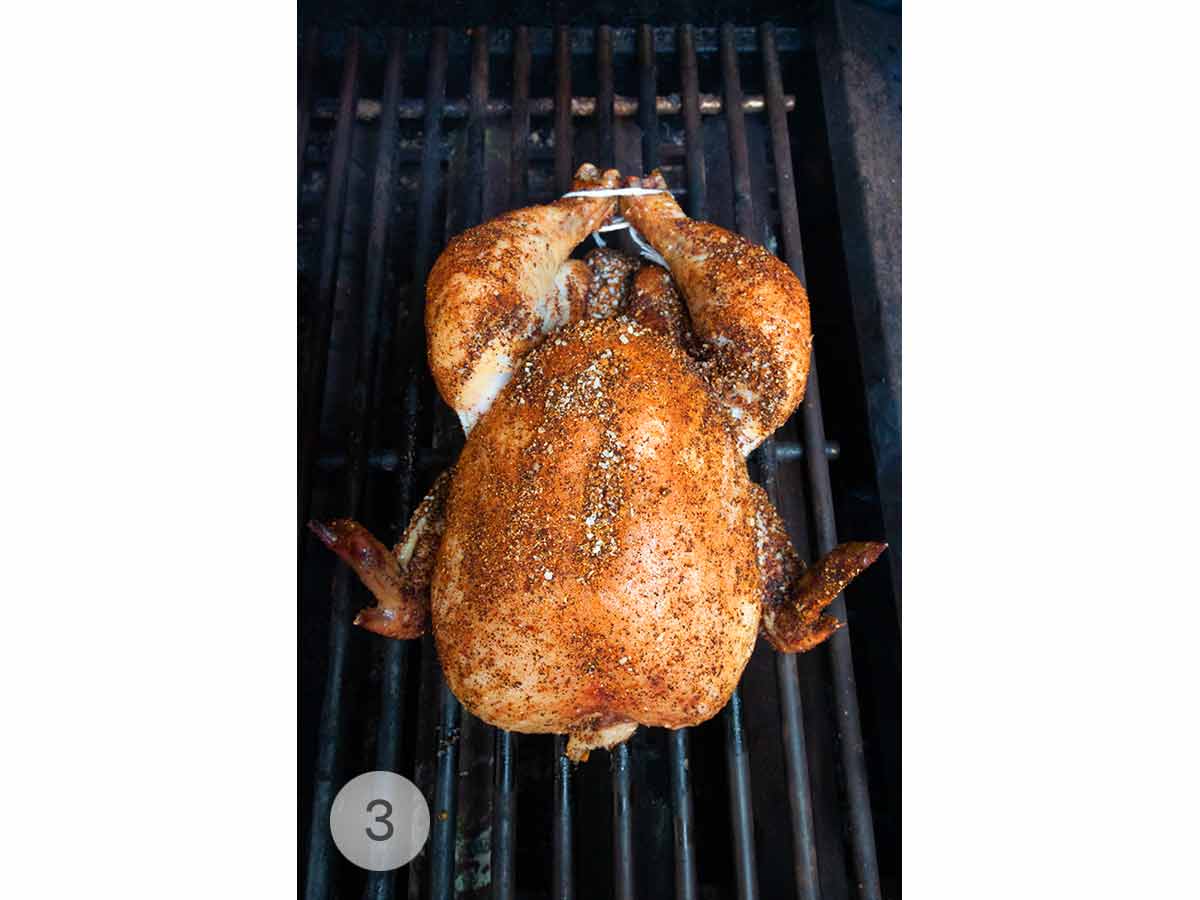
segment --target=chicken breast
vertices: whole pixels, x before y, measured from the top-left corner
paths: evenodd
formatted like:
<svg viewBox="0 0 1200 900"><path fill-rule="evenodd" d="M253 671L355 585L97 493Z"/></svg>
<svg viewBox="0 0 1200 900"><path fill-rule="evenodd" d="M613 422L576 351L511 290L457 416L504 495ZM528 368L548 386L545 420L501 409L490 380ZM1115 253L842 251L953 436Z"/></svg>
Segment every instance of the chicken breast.
<svg viewBox="0 0 1200 900"><path fill-rule="evenodd" d="M639 724L679 727L705 721L727 702L752 651L759 624L761 591L750 483L722 406L707 388L694 363L667 337L622 318L570 325L531 353L465 444L449 494L446 524L432 582L431 613L440 660L450 687L467 708L486 721L512 731L569 733L572 757L623 740Z"/></svg>

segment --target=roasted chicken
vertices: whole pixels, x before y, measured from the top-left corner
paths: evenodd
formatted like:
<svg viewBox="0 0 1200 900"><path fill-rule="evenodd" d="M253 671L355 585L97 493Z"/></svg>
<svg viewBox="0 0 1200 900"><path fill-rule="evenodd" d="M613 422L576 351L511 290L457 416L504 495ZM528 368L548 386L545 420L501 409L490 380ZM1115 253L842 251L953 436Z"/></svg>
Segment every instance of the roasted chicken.
<svg viewBox="0 0 1200 900"><path fill-rule="evenodd" d="M844 544L809 569L800 561L765 493L748 479L744 456L789 418L803 396L811 343L807 296L792 272L763 248L716 226L688 219L668 193L620 198L620 212L668 262L669 270L608 250L594 251L586 261L569 261L571 250L617 211L617 199L579 196L508 213L455 237L438 260L428 281L426 315L430 365L440 391L469 434L457 465L438 480L391 552L356 523L344 519L312 526L320 538L355 569L377 600L355 623L390 638L406 639L432 631L448 686L471 713L511 731L566 733L572 759L625 740L640 724L675 728L700 723L724 707L761 633L781 652L807 651L840 626L822 611L885 547L877 543ZM574 189L618 186L618 173L582 166ZM659 173L628 184L666 189Z"/></svg>

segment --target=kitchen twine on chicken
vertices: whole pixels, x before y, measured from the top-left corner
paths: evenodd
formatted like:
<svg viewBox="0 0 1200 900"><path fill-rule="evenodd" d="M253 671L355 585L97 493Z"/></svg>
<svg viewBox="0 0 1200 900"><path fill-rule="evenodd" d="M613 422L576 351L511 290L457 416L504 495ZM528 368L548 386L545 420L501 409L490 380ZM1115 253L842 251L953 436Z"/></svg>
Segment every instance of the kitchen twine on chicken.
<svg viewBox="0 0 1200 900"><path fill-rule="evenodd" d="M610 224L600 228L590 236L602 247L608 246L601 236L601 232L605 232L628 229L631 238L640 249L641 255L664 268L669 268L665 260L640 234L633 225L618 214ZM612 189L593 189L572 191L562 195L562 199L577 197L605 197L642 196L670 192L664 189L654 189L638 187Z"/></svg>

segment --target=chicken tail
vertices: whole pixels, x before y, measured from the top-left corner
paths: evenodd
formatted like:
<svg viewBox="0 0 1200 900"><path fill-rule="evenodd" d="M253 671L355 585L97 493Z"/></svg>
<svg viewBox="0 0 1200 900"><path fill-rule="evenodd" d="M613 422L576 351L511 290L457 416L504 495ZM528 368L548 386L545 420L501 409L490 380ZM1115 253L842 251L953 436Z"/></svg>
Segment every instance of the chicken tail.
<svg viewBox="0 0 1200 900"><path fill-rule="evenodd" d="M578 763L587 761L591 750L601 748L612 750L615 746L630 738L638 726L636 722L619 722L601 727L580 726L570 732L565 754L570 761Z"/></svg>

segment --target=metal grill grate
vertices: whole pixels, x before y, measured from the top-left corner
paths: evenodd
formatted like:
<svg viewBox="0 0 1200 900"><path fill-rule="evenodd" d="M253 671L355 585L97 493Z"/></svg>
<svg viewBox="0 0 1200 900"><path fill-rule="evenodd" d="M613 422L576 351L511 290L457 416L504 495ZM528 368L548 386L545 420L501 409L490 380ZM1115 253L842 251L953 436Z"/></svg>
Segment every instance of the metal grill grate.
<svg viewBox="0 0 1200 900"><path fill-rule="evenodd" d="M423 282L445 238L504 210L568 191L573 168L585 160L637 174L661 165L686 210L776 248L803 281L805 276L788 120L795 99L785 94L780 54L806 46L802 31L762 28L538 28L396 31L386 34L379 101L361 97L373 35L306 33L301 51L299 128L302 298L311 310L302 350L299 503L302 523L312 512L359 517L388 539L407 521L414 495L462 446L458 425L432 389L423 355ZM358 591L348 567L334 568L329 636L303 876L306 898L346 896L344 873L327 831L328 812L336 787L348 777L343 746L352 727L374 740L373 767L410 773L432 800L433 826L427 850L401 873L371 873L364 884L370 897L424 896L576 896L576 870L596 833L580 820L577 774L563 756L565 738L553 739L551 797L541 817L551 857L529 880L546 889L529 890L517 865L518 805L533 801L521 793L518 751L541 740L489 728L464 712L441 678L431 642L363 641L350 625ZM828 657L850 854L843 886L819 853L808 753L833 753L833 747L807 748L797 658L773 653L778 697L777 739L782 749L790 839L795 896L881 896L849 628L829 640ZM662 845L636 840L637 738L611 753L611 884L595 889L600 896L652 896L650 885L637 885L640 854L674 866L666 888L682 898L702 897L690 731L663 732L668 832ZM836 543L829 462L838 452L825 439L815 358L804 402L794 421L750 458L751 471L784 515L801 556L824 553ZM741 687L721 714L728 794L727 831L733 864L731 886L740 898L760 897L749 742ZM322 58L341 60L337 102L314 98ZM494 61L511 71L511 96L489 96ZM744 94L741 54L750 57L763 93ZM465 100L447 98L462 74L451 67L451 58L467 60ZM617 93L618 79L635 71L637 97ZM661 94L660 75L670 64L679 94ZM705 117L723 122L724 148L704 129ZM307 542L301 537L301 567L322 567ZM406 72L424 87L423 97L404 96ZM305 197L320 197L319 214L305 224ZM805 476L781 472L781 463L799 461ZM666 116L683 141L663 140ZM365 221L366 241L342 241ZM466 127L447 134L444 123L466 117ZM572 75L595 93L575 96ZM377 702L357 690L360 682L379 692ZM362 259L346 256L346 244L363 247ZM303 602L322 605L329 596L318 591ZM754 142L748 133L747 116L759 121ZM321 455L322 433L338 450ZM830 611L847 620L841 597ZM321 165L305 166L306 152Z"/></svg>

